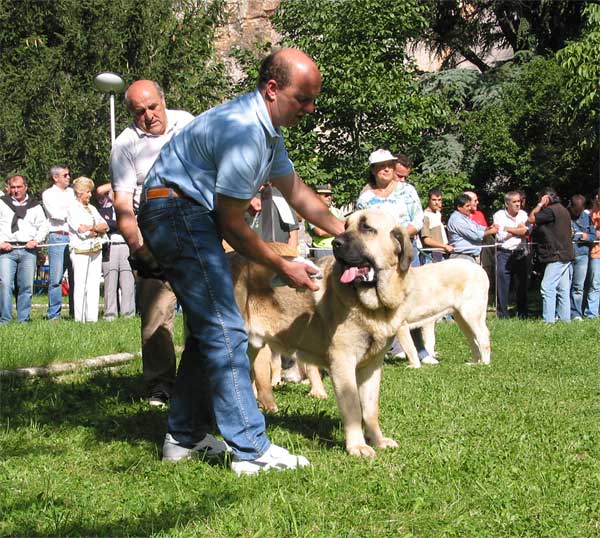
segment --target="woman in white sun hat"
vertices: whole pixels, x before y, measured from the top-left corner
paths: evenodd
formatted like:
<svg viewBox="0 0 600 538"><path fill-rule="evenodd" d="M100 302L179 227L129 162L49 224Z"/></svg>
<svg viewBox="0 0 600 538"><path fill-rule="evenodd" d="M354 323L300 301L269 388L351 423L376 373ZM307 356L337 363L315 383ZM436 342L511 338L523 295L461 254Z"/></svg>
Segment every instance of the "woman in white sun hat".
<svg viewBox="0 0 600 538"><path fill-rule="evenodd" d="M406 182L395 181L395 166L398 159L387 149L378 149L369 155L369 185L361 192L356 205L356 209L377 209L382 210L392 215L400 225L404 226L413 239L413 266L418 266L419 262L414 239L422 227L423 223L423 211L419 197L414 187ZM437 360L430 355L424 346L420 328L410 332L422 363L427 364L436 364ZM400 350L395 339L391 354L399 354Z"/></svg>

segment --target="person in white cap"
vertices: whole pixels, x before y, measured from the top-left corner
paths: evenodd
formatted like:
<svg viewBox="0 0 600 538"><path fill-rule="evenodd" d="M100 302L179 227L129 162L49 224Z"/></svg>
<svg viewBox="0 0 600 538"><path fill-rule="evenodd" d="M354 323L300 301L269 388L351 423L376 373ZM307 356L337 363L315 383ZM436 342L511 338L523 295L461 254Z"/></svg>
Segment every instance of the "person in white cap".
<svg viewBox="0 0 600 538"><path fill-rule="evenodd" d="M370 154L369 159L370 170L369 187L364 189L357 200L356 209L378 208L392 215L400 225L404 226L413 239L414 256L412 266L418 266L419 262L414 239L423 226L423 211L419 197L414 187L409 183L396 180L395 167L398 159L386 149L378 149ZM437 360L430 355L424 347L421 330L417 329L410 332L423 364L437 364ZM392 350L392 354L400 354L395 342Z"/></svg>

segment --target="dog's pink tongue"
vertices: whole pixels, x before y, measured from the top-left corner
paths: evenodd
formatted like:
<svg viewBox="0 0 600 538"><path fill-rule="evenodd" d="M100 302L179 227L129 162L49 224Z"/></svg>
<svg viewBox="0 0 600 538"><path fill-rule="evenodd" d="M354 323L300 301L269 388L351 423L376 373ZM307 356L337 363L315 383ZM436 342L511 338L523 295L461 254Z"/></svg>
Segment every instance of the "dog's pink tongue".
<svg viewBox="0 0 600 538"><path fill-rule="evenodd" d="M345 270L340 278L340 282L344 284L353 282L360 275L368 273L368 267L362 267L360 268L356 267L350 267Z"/></svg>
<svg viewBox="0 0 600 538"><path fill-rule="evenodd" d="M350 267L344 271L340 279L340 282L344 284L349 283L354 281L358 275L358 268L354 267Z"/></svg>

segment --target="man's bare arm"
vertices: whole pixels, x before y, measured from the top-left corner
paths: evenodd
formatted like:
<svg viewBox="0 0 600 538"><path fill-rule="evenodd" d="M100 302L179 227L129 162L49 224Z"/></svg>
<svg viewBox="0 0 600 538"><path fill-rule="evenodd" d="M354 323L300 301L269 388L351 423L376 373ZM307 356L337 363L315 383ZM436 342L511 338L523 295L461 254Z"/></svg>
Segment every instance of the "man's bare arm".
<svg viewBox="0 0 600 538"><path fill-rule="evenodd" d="M117 225L121 234L122 234L129 247L131 252L138 250L141 246L139 230L136 216L133 209L133 193L123 192L119 191L114 193L114 206L117 218Z"/></svg>
<svg viewBox="0 0 600 538"><path fill-rule="evenodd" d="M521 237L527 235L528 231L527 227L523 224L520 225L516 227L503 227L503 231L504 231L513 235L513 236L517 236Z"/></svg>
<svg viewBox="0 0 600 538"><path fill-rule="evenodd" d="M437 248L446 252L450 253L454 251L454 247L450 245L436 240L431 237L427 236L421 238L423 245L429 248Z"/></svg>
<svg viewBox="0 0 600 538"><path fill-rule="evenodd" d="M315 226L311 231L315 235L319 237L331 237L331 234L320 228Z"/></svg>
<svg viewBox="0 0 600 538"><path fill-rule="evenodd" d="M290 286L296 288L307 287L315 292L319 287L310 279L310 274L314 274L315 270L302 263L291 262L276 254L248 225L245 220L245 214L249 204L249 200L241 200L218 194L216 202L216 210L217 222L224 239L238 252L252 260L269 267L285 278Z"/></svg>

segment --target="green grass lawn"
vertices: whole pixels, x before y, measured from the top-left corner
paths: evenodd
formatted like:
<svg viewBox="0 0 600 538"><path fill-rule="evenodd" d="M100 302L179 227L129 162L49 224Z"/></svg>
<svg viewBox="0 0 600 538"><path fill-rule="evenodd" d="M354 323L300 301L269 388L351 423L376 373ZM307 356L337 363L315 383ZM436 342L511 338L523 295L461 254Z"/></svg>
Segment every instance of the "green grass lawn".
<svg viewBox="0 0 600 538"><path fill-rule="evenodd" d="M271 440L308 456L313 466L299 471L240 478L221 466L195 461L171 465L160 463L160 444L166 428L166 412L153 409L143 402L139 360L119 369L34 380L0 380L0 536L83 536L330 537L467 536L592 537L600 535L600 396L597 339L600 322L590 321L548 327L539 322L492 321L493 363L488 367L466 367L467 344L453 323L440 323L437 333L442 364L416 371L407 369L404 361L385 364L380 417L384 432L399 441L400 449L379 452L375 461L353 458L345 454L339 415L332 396L327 402L307 399L307 386L288 385L276 392L281 413L266 417Z"/></svg>
<svg viewBox="0 0 600 538"><path fill-rule="evenodd" d="M59 322L48 322L43 316L35 315L32 322L21 324L17 322L0 325L0 369L9 369L33 366L45 366L61 362L74 361L108 354L125 352L138 353L141 347L140 340L141 323L139 317L127 318L120 318L114 321L105 321L101 319L95 323L81 323L62 318ZM174 340L176 345L182 345L182 316L178 314L175 318ZM41 314L36 310L33 314Z"/></svg>

